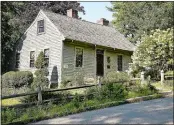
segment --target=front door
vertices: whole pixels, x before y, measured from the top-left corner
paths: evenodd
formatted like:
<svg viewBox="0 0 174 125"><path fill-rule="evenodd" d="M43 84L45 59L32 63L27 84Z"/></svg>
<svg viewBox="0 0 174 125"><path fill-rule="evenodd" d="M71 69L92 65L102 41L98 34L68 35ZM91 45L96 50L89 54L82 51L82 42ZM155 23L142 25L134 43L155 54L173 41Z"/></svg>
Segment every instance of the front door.
<svg viewBox="0 0 174 125"><path fill-rule="evenodd" d="M99 76L103 76L104 72L104 50L97 49L96 52L96 71L97 69L96 75Z"/></svg>

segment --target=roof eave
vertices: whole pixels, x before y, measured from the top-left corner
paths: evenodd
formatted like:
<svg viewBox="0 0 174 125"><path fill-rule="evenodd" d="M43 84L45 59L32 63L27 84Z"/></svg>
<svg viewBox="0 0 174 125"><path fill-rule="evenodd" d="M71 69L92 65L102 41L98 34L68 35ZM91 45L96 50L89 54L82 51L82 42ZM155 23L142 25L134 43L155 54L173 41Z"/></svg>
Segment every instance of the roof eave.
<svg viewBox="0 0 174 125"><path fill-rule="evenodd" d="M99 46L97 47L101 47L115 50L126 51L131 53L135 52L133 50L129 50L117 48L113 48L113 47L106 46L95 44L94 44L84 41L77 40L66 37L65 36L65 40L63 41L69 40L73 41L71 42L76 41L82 43L84 43L90 45L94 45L95 47Z"/></svg>

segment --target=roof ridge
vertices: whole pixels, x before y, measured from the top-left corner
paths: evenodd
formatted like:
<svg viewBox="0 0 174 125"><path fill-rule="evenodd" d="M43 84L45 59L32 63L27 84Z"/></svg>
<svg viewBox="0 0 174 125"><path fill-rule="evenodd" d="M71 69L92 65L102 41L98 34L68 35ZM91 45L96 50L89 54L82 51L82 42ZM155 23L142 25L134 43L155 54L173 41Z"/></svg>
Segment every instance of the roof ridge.
<svg viewBox="0 0 174 125"><path fill-rule="evenodd" d="M62 14L55 13L49 10L42 10L42 11L52 22L60 31L66 38L74 40L78 40L83 42L87 41L86 42L94 44L108 47L115 48L123 50L133 51L134 45L122 34L114 27L108 26L106 26L99 24L87 21L69 17L65 15L60 15ZM65 23L66 22L68 23Z"/></svg>
<svg viewBox="0 0 174 125"><path fill-rule="evenodd" d="M94 24L107 27L110 28L112 28L116 30L114 27L103 25L96 23L85 20L81 20L76 18L74 18L64 15L50 11L51 10L46 10L41 9L43 12L47 12L60 15L61 16L72 19L80 21Z"/></svg>

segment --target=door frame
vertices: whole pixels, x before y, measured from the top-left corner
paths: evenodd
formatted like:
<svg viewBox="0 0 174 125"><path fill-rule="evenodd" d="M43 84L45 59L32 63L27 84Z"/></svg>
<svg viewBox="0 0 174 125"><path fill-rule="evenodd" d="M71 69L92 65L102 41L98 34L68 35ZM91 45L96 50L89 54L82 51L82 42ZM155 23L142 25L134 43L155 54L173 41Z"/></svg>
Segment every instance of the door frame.
<svg viewBox="0 0 174 125"><path fill-rule="evenodd" d="M95 67L95 72L96 76L98 76L97 73L97 52L96 51L99 50L103 50L103 77L105 74L105 49L97 47L95 47L95 65L96 69Z"/></svg>

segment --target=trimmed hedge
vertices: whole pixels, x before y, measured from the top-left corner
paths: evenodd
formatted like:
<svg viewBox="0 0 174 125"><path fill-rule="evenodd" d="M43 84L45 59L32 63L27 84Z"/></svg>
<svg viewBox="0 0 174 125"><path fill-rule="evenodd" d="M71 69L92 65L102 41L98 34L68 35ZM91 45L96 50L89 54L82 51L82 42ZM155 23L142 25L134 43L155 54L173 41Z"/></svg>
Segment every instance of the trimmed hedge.
<svg viewBox="0 0 174 125"><path fill-rule="evenodd" d="M13 72L15 71L12 71L8 72L2 75L2 86L3 88L7 87L5 88L9 87L13 87L17 88L21 87L25 85L30 85L33 81L33 74L31 72L27 71L19 71Z"/></svg>

